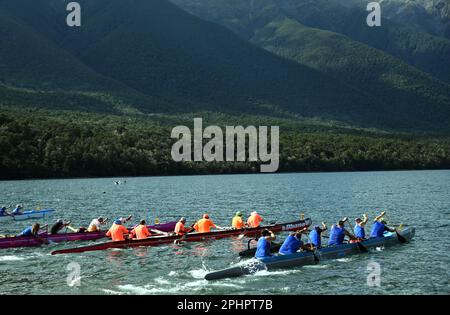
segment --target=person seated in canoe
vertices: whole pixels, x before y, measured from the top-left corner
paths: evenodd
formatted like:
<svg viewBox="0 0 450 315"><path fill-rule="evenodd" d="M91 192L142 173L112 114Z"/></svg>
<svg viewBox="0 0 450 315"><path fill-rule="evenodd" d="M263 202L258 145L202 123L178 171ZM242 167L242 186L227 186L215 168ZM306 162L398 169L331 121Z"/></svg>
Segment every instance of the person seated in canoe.
<svg viewBox="0 0 450 315"><path fill-rule="evenodd" d="M341 220L336 224L331 227L329 239L328 244L330 246L340 245L344 243L345 236L349 237L350 241L356 239L354 235L346 230L345 226L345 222L347 222L349 218L345 218Z"/></svg>
<svg viewBox="0 0 450 315"><path fill-rule="evenodd" d="M365 234L365 225L367 224L368 220L368 218L366 214L363 214L363 218L356 218L355 221L355 225L353 230L354 234L357 239L355 240L350 241L352 242L358 242L364 240L366 235Z"/></svg>
<svg viewBox="0 0 450 315"><path fill-rule="evenodd" d="M3 216L7 216L11 215L7 212L7 208L3 206L0 208L0 217Z"/></svg>
<svg viewBox="0 0 450 315"><path fill-rule="evenodd" d="M194 229L191 227L192 228L187 228L185 227L186 221L187 220L183 217L181 217L179 221L177 223L175 227L174 232L175 234L180 236L190 232Z"/></svg>
<svg viewBox="0 0 450 315"><path fill-rule="evenodd" d="M66 222L65 223L63 219L58 219L55 224L53 224L50 230L50 234L57 234L64 228L69 226L71 222L70 221Z"/></svg>
<svg viewBox="0 0 450 315"><path fill-rule="evenodd" d="M309 234L309 238L310 244L316 248L321 248L322 246L322 235L321 237L322 232L326 231L327 230L327 226L325 222L322 222L322 226L320 227L319 225L315 225Z"/></svg>
<svg viewBox="0 0 450 315"><path fill-rule="evenodd" d="M130 215L129 216L125 218L126 217L121 217L117 219L120 220L122 224L124 224L132 219L132 217L134 216Z"/></svg>
<svg viewBox="0 0 450 315"><path fill-rule="evenodd" d="M256 249L255 258L263 258L272 256L271 251L271 242L275 240L277 238L276 237L273 232L268 230L269 229L266 229L262 231L262 235L261 236L258 240Z"/></svg>
<svg viewBox="0 0 450 315"><path fill-rule="evenodd" d="M101 225L103 225L105 224L107 220L106 220L101 216L97 218L92 220L88 227L88 232L96 232L101 231Z"/></svg>
<svg viewBox="0 0 450 315"><path fill-rule="evenodd" d="M30 236L40 240L44 243L49 245L49 241L39 236L39 231L41 230L41 227L39 223L36 223L24 229L21 233L17 235L17 237L24 236ZM48 226L46 225L42 227L43 228Z"/></svg>
<svg viewBox="0 0 450 315"><path fill-rule="evenodd" d="M146 225L146 221L145 220L141 220L139 225L133 228L130 233L131 237L135 239L144 239L150 236L151 236L151 234Z"/></svg>
<svg viewBox="0 0 450 315"><path fill-rule="evenodd" d="M383 237L384 237L384 232L386 231L393 232L397 231L393 228L390 228L386 225L387 223L384 217L386 213L384 210L381 214L376 217L375 216L374 222L371 229L370 238Z"/></svg>
<svg viewBox="0 0 450 315"><path fill-rule="evenodd" d="M247 223L249 227L254 228L261 226L259 225L265 220L256 212L258 211L253 211L247 220Z"/></svg>
<svg viewBox="0 0 450 315"><path fill-rule="evenodd" d="M112 241L124 241L125 239L125 235L129 235L129 231L122 225L122 221L120 219L116 219L113 224L107 232L106 235L107 237L111 237Z"/></svg>
<svg viewBox="0 0 450 315"><path fill-rule="evenodd" d="M243 221L242 216L244 215L239 211L238 210L232 220L232 228L235 229L242 229L247 226Z"/></svg>
<svg viewBox="0 0 450 315"><path fill-rule="evenodd" d="M213 223L214 222L210 219L208 214L204 214L202 219L201 219L195 223L193 228L194 228L196 232L201 233L206 233L211 232L211 228L216 228L222 230L223 228Z"/></svg>
<svg viewBox="0 0 450 315"><path fill-rule="evenodd" d="M298 250L303 249L304 245L304 243L301 238L302 238L302 231L291 232L290 234L285 240L279 250L279 254L284 255L288 255L296 253Z"/></svg>
<svg viewBox="0 0 450 315"><path fill-rule="evenodd" d="M23 214L22 212L23 206L21 204L17 204L15 208L12 212L11 214L14 215L19 215Z"/></svg>

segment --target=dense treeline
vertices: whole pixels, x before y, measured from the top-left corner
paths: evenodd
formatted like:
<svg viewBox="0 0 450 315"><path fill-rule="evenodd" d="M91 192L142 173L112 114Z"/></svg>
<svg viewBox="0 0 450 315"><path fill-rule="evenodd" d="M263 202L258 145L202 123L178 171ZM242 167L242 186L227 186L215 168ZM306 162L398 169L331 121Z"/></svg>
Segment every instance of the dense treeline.
<svg viewBox="0 0 450 315"><path fill-rule="evenodd" d="M171 147L175 140L170 138L171 129L178 124L186 124L187 118L149 118L66 112L46 115L38 111L16 111L6 110L0 113L0 145L2 152L0 159L0 179L82 177L107 176L129 176L260 172L256 163L217 163L195 162L175 163L170 154ZM424 169L450 168L450 138L429 138L366 132L359 136L353 130L338 129L319 127L314 131L309 127L295 131L292 125L286 123L286 127L280 126L280 171L332 171L365 170ZM235 117L237 125L241 124L241 119Z"/></svg>

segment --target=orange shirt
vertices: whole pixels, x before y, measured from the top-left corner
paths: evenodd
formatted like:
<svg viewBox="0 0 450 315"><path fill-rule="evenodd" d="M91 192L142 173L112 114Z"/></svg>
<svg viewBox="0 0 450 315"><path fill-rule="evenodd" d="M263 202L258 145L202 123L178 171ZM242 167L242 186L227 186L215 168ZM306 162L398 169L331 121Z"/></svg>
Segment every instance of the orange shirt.
<svg viewBox="0 0 450 315"><path fill-rule="evenodd" d="M144 239L150 236L151 236L151 234L146 226L140 224L131 231L131 235L132 234L136 236L136 239Z"/></svg>
<svg viewBox="0 0 450 315"><path fill-rule="evenodd" d="M247 221L248 225L253 228L258 227L263 220L263 218L258 214L254 214L249 217Z"/></svg>
<svg viewBox="0 0 450 315"><path fill-rule="evenodd" d="M182 235L188 232L190 230L186 228L185 227L183 223L179 221L176 225L175 228L174 232L178 235Z"/></svg>
<svg viewBox="0 0 450 315"><path fill-rule="evenodd" d="M194 228L197 232L202 233L210 232L210 229L216 227L214 223L209 219L200 219L194 226Z"/></svg>
<svg viewBox="0 0 450 315"><path fill-rule="evenodd" d="M106 234L106 236L111 237L112 239L112 241L121 241L125 240L124 234L128 234L129 231L122 225L113 224Z"/></svg>
<svg viewBox="0 0 450 315"><path fill-rule="evenodd" d="M232 223L232 227L237 229L241 229L244 228L244 223L241 216L235 216L234 218L233 216Z"/></svg>

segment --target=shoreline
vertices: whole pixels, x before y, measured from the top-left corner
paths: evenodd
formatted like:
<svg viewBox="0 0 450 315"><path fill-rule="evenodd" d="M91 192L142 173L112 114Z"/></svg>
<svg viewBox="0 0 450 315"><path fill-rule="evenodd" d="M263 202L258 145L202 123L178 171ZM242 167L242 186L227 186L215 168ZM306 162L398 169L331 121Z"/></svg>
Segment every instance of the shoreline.
<svg viewBox="0 0 450 315"><path fill-rule="evenodd" d="M209 176L213 176L222 175L226 176L241 175L260 175L293 174L305 174L328 173L368 173L372 172L376 173L385 172L409 172L432 171L450 171L450 168L436 168L434 169L390 169L368 170L343 170L341 171L337 170L325 171L321 170L317 171L280 171L271 173L257 172L216 173L194 174L178 174L156 175L145 175L127 176L129 175L121 176L120 175L114 176L96 176L82 177L84 176L76 177L59 177L37 178L29 177L31 178L4 179L0 179L0 182L25 181L61 180L70 180L93 179L116 179L120 180L138 178L153 178L176 177Z"/></svg>

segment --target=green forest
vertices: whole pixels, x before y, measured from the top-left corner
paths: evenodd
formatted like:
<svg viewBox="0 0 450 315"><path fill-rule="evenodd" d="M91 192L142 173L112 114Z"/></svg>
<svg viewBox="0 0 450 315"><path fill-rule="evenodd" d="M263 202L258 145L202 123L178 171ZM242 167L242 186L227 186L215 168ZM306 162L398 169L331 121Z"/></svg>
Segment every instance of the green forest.
<svg viewBox="0 0 450 315"><path fill-rule="evenodd" d="M450 168L450 140L446 137L430 137L393 134L372 130L359 130L348 127L308 121L275 120L267 117L233 116L213 113L202 113L170 116L164 115L146 117L63 111L56 111L37 109L16 109L3 107L0 113L0 145L2 152L0 159L0 179L130 176L246 173L259 172L258 163L231 162L174 162L170 154L172 145L177 140L170 138L171 129L178 124L190 125L193 117L204 117L204 121L211 124L220 121L230 124L280 124L280 172L323 171L346 171L432 169Z"/></svg>

